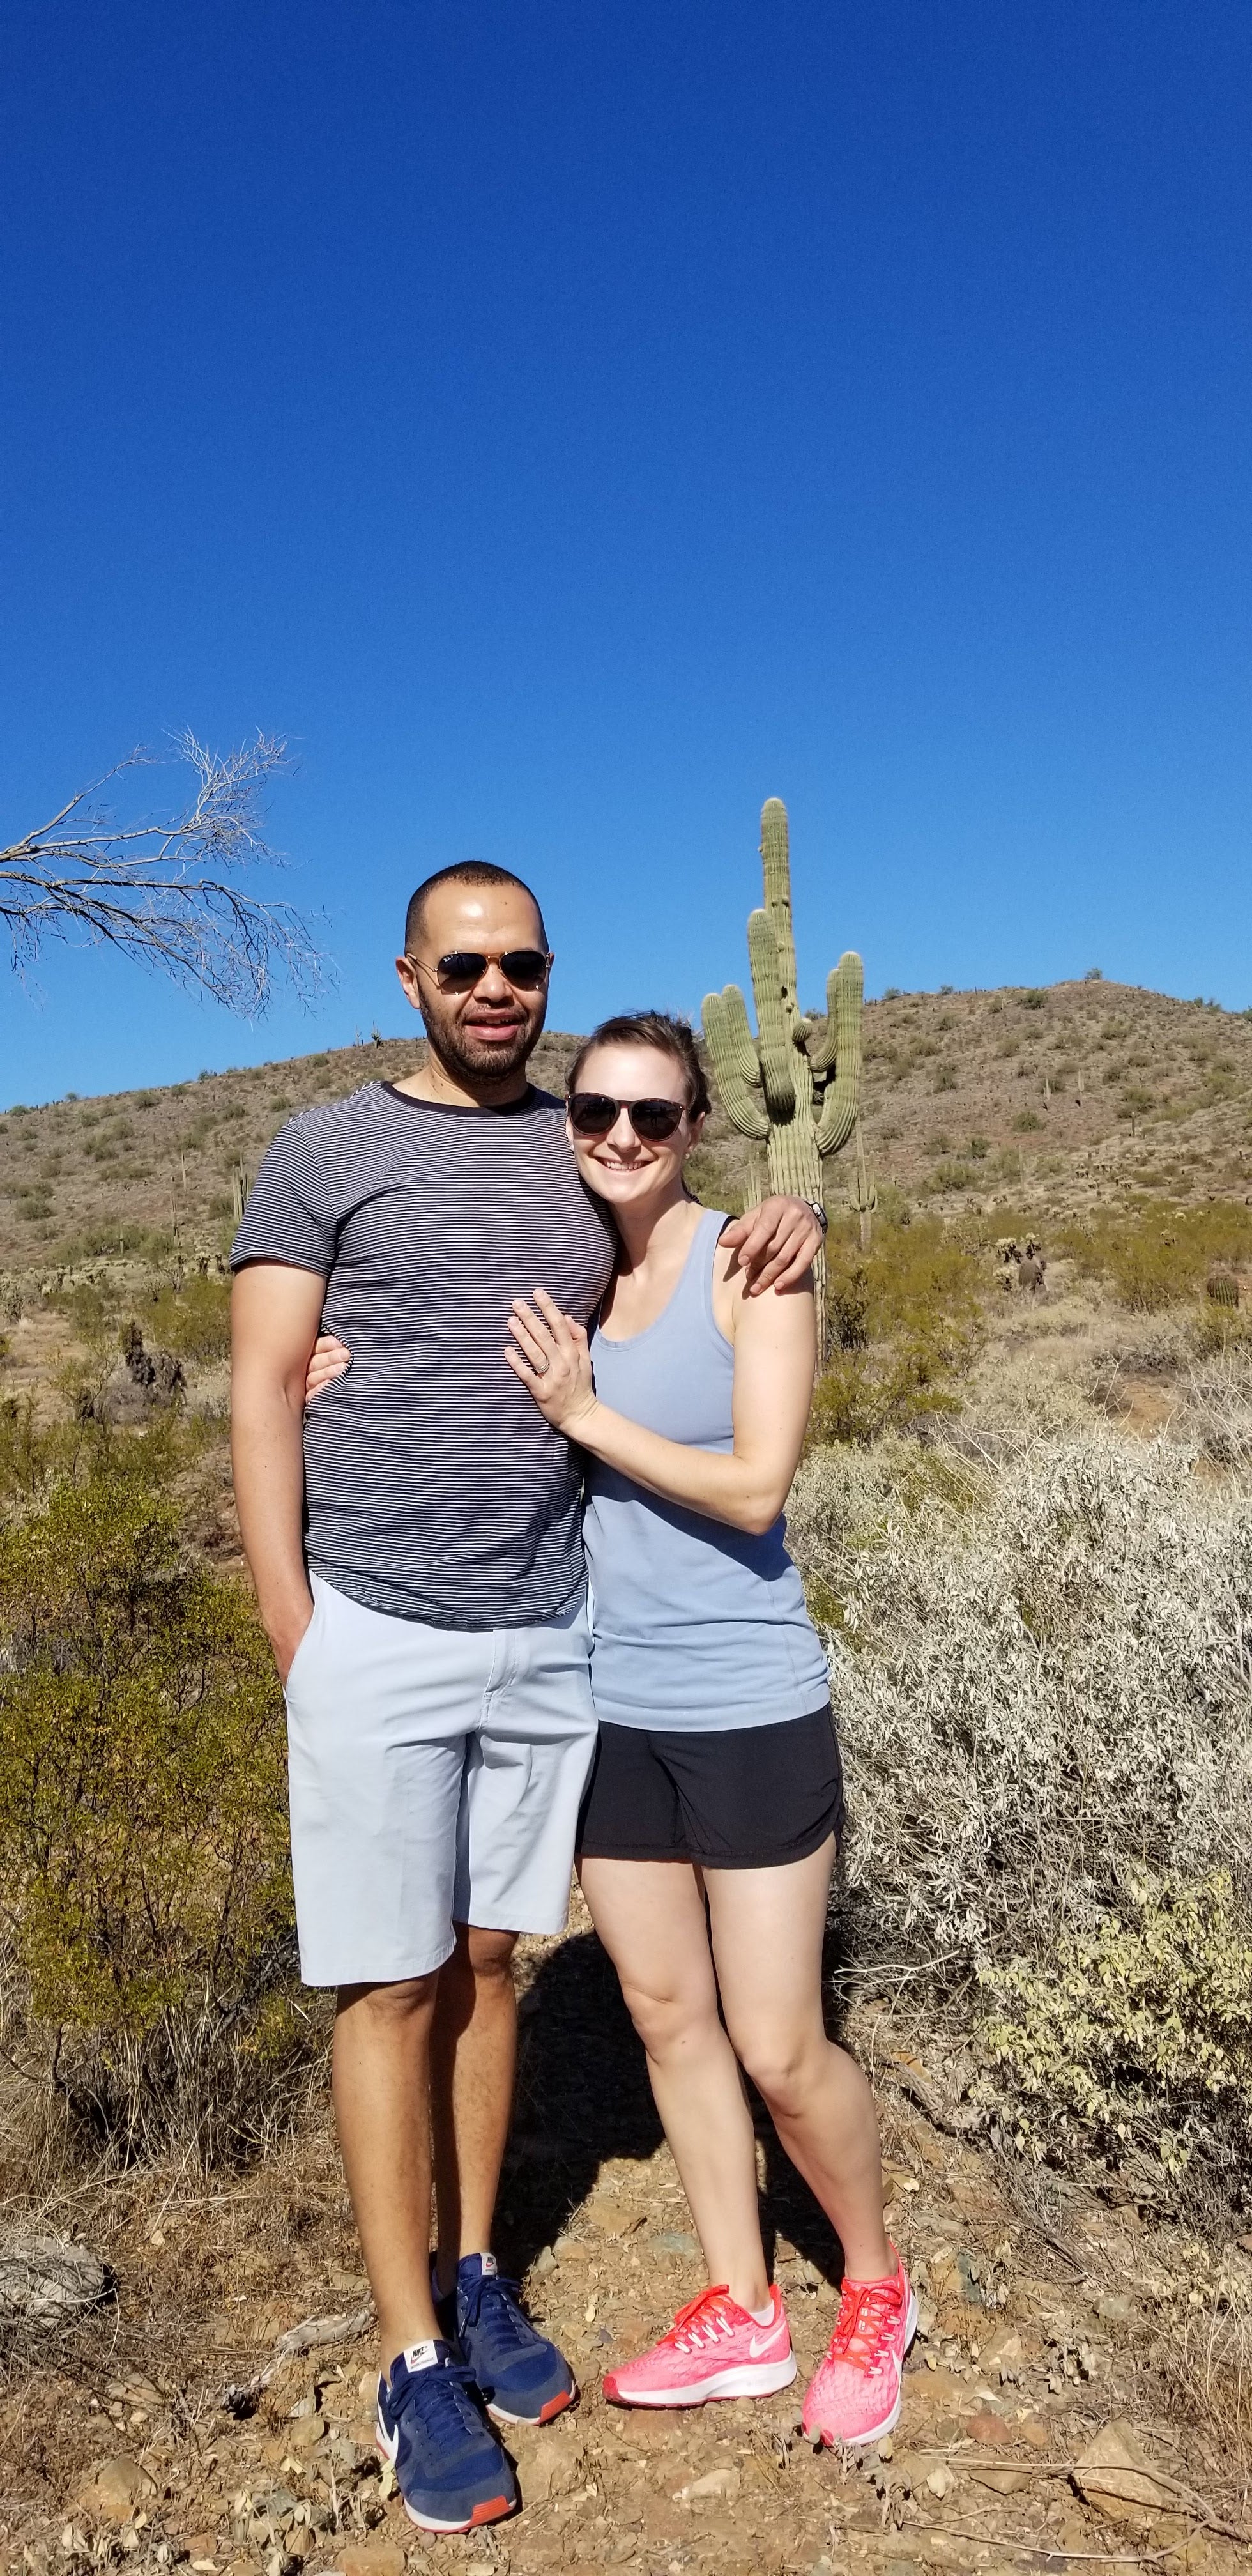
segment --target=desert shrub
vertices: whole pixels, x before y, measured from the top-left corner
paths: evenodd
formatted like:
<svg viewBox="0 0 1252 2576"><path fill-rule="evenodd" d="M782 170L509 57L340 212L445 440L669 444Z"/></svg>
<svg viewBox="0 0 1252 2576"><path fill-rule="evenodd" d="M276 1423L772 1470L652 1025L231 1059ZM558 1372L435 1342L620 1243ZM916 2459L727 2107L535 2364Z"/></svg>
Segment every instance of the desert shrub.
<svg viewBox="0 0 1252 2576"><path fill-rule="evenodd" d="M1109 1209L1063 1232L1058 1246L1071 1256L1081 1274L1106 1281L1122 1305L1149 1313L1199 1294L1214 1262L1237 1266L1252 1259L1252 1209L1233 1202L1215 1202L1203 1207L1177 1207L1165 1201L1124 1214Z"/></svg>
<svg viewBox="0 0 1252 2576"><path fill-rule="evenodd" d="M933 1220L881 1224L873 1250L864 1255L851 1235L832 1228L828 1246L827 1307L831 1356L816 1389L809 1434L814 1443L874 1440L886 1428L905 1428L926 1417L955 1410L957 1381L970 1365L982 1336L977 1253L954 1231Z"/></svg>
<svg viewBox="0 0 1252 2576"><path fill-rule="evenodd" d="M1252 1491L1241 1477L1197 1478L1185 1443L1133 1443L1095 1426L1028 1441L1003 1465L981 1468L959 1498L936 1481L916 1490L916 1444L887 1439L872 1450L812 1449L802 1464L788 1512L792 1543L831 1641L832 1687L852 1793L847 1868L852 1937L864 1956L913 1961L956 2012L966 2012L980 1971L1055 1976L1057 1960L1100 1938L1106 1917L1126 1925L1126 1890L1135 1869L1193 1896L1223 1872L1230 1888L1228 1920L1242 1942L1252 1939L1252 1732L1248 1724L1247 1640L1252 1630ZM1117 2039L1124 2000L1090 1969L1089 2009L1105 2035L1082 2039L1138 2104ZM1070 2151L1068 2103L1036 2101L1034 2127L1058 2154ZM1252 1405L1227 1366L1219 1398L1229 1438L1237 1415L1252 1430ZM1237 2161L1211 2096L1210 2157L1235 2186ZM1162 2131L1176 2124L1176 2104L1159 2096ZM1177 1939L1189 1917L1172 1898ZM1127 2112L1127 2152L1142 2132Z"/></svg>
<svg viewBox="0 0 1252 2576"><path fill-rule="evenodd" d="M197 1275L188 1278L180 1290L166 1284L159 1290L145 1319L145 1338L187 1360L212 1361L228 1356L230 1348L230 1287L228 1281Z"/></svg>
<svg viewBox="0 0 1252 2576"><path fill-rule="evenodd" d="M49 2070L78 2134L115 2157L175 2145L207 2161L252 2141L272 2116L307 2050L308 2028L295 1988L285 1806L282 1701L265 1640L243 1588L191 1560L170 1489L178 1445L95 1436L78 1462L0 1535L0 1926L20 1978L31 2054Z"/></svg>
<svg viewBox="0 0 1252 2576"><path fill-rule="evenodd" d="M1102 1912L1091 1931L1064 1930L1055 1958L1042 1967L1021 1962L983 1969L981 1982L995 2004L978 2029L981 2047L1002 2080L1021 2146L1069 2125L1108 2156L1135 2138L1177 2179L1189 2161L1194 2138L1215 2121L1230 2133L1232 2153L1252 2152L1252 1921L1221 1870L1191 1885L1173 1872L1160 1876L1131 1867L1115 1905Z"/></svg>

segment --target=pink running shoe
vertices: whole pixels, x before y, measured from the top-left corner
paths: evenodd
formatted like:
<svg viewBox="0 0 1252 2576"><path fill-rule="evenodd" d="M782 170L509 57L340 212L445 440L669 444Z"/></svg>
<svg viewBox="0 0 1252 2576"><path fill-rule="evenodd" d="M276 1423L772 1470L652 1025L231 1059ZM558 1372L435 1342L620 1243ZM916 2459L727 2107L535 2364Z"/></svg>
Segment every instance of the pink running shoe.
<svg viewBox="0 0 1252 2576"><path fill-rule="evenodd" d="M902 2261L897 2257L897 2272L888 2278L859 2282L845 2277L839 2314L829 2347L809 2386L804 2403L802 2421L805 2435L824 2444L867 2445L885 2436L896 2426L901 2412L903 2363L917 2327L917 2306Z"/></svg>
<svg viewBox="0 0 1252 2576"><path fill-rule="evenodd" d="M785 2309L778 2287L771 2288L772 2319L763 2326L731 2299L727 2286L710 2287L678 2312L670 2329L644 2355L603 2376L603 2392L608 2401L627 2406L678 2407L697 2405L708 2400L766 2396L790 2384L797 2373Z"/></svg>

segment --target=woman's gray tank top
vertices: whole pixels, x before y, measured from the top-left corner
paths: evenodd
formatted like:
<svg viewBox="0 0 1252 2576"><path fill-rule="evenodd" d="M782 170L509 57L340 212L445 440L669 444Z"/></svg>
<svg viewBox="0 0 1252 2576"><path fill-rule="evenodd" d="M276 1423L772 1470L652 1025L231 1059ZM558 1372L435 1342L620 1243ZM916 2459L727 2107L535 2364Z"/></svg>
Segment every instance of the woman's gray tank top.
<svg viewBox="0 0 1252 2576"><path fill-rule="evenodd" d="M826 1660L804 1604L800 1578L787 1552L782 1514L766 1534L752 1535L660 1499L609 1467L589 1461L584 1527L592 1610L592 1684L597 1716L610 1722L659 1731L704 1732L791 1720L823 1707L830 1693ZM685 1266L667 1306L649 1328L622 1342L595 1331L591 1346L597 1391L607 1406L672 1440L726 1454L732 1450L733 1349L715 1323L712 1299L714 1257L726 1215L703 1210Z"/></svg>

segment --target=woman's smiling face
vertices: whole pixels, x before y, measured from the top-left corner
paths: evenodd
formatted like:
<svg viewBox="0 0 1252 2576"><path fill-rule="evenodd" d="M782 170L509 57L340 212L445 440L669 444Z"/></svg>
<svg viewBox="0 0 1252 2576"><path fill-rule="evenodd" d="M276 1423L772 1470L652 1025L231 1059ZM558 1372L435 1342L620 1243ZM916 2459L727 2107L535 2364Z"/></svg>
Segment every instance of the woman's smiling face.
<svg viewBox="0 0 1252 2576"><path fill-rule="evenodd" d="M581 1176L589 1187L616 1207L637 1206L655 1197L667 1198L680 1188L683 1165L700 1136L704 1122L703 1115L693 1117L689 1109L686 1077L681 1063L666 1050L642 1044L608 1043L593 1047L578 1070L577 1093L597 1093L623 1103L640 1100L672 1102L683 1111L673 1135L659 1142L638 1137L623 1106L607 1135L593 1137L578 1135L567 1118L567 1130Z"/></svg>

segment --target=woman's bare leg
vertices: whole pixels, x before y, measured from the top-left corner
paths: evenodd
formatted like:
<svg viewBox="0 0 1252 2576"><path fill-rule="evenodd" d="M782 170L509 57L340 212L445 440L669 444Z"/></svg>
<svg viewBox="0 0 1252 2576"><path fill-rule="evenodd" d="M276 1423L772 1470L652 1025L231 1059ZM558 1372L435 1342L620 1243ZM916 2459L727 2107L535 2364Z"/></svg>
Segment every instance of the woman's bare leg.
<svg viewBox="0 0 1252 2576"><path fill-rule="evenodd" d="M580 1864L581 1883L599 1936L618 1973L623 1995L645 2049L653 2094L689 2203L712 2283L726 2283L735 2301L754 2312L764 2308L770 2296L760 2232L754 2134L735 2054L718 2015L717 1986L710 1954L704 1903L693 1867L687 1862L629 1862L586 1856Z"/></svg>
<svg viewBox="0 0 1252 2576"><path fill-rule="evenodd" d="M847 2271L854 2280L877 2279L895 2270L892 2252L883 2224L881 2163L877 2119L870 2087L852 2058L825 2036L821 1998L821 1956L834 1852L833 1837L817 1853L798 1863L756 1870L706 1870L714 1958L727 2028L739 2058L762 2094L784 2149L811 2187L839 2235Z"/></svg>

